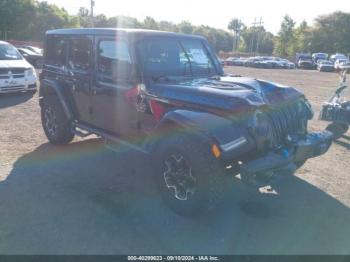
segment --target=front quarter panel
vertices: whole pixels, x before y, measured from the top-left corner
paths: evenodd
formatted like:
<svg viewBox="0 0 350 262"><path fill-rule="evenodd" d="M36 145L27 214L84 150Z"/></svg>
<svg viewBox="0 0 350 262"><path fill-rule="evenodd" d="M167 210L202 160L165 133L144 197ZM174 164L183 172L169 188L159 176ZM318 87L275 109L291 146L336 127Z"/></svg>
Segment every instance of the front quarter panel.
<svg viewBox="0 0 350 262"><path fill-rule="evenodd" d="M207 138L208 142L217 144L222 150L222 158L233 159L242 156L255 148L255 143L249 131L249 128L241 123L236 123L232 120L221 117L210 113L180 109L171 111L164 115L164 117L160 123L161 125L170 121L184 128L195 132Z"/></svg>

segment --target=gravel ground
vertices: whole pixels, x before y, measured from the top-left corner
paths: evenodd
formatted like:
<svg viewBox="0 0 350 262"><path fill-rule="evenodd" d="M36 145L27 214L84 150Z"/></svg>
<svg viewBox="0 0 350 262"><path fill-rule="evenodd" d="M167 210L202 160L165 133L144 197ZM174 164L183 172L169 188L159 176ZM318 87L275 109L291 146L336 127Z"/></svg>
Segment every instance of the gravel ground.
<svg viewBox="0 0 350 262"><path fill-rule="evenodd" d="M258 194L233 180L224 203L211 215L195 219L185 219L174 214L163 205L155 192L151 181L152 171L148 157L123 147L117 154L105 149L100 139L77 139L68 146L60 147L48 144L42 130L37 96L22 94L0 95L0 181L0 215L0 254L204 254L350 254L350 193L349 164L350 136L345 136L335 143L326 155L309 161L296 175L277 183L275 189L278 194ZM316 119L322 104L330 95L337 82L337 75L330 73L319 73L315 71L289 70L268 70L231 67L226 72L269 80L298 87L304 92L314 107ZM309 127L313 130L323 130L326 124L314 119Z"/></svg>

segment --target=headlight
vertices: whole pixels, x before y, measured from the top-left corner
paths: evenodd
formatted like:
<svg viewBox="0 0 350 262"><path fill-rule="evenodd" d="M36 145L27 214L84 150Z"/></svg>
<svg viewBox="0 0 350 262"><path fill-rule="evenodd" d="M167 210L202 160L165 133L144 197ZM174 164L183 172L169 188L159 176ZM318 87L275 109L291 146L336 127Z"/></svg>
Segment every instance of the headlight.
<svg viewBox="0 0 350 262"><path fill-rule="evenodd" d="M34 69L32 68L30 68L26 70L27 76L29 77L33 76L36 76L36 73Z"/></svg>

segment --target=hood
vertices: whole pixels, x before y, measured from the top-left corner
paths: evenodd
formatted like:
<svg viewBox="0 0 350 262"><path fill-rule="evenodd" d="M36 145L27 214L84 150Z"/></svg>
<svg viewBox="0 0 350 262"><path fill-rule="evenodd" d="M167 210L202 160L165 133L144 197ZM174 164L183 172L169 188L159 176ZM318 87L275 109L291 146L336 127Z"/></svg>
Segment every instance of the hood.
<svg viewBox="0 0 350 262"><path fill-rule="evenodd" d="M32 68L32 64L31 66L27 61L23 59L24 60L0 60L0 68L4 69L9 68Z"/></svg>
<svg viewBox="0 0 350 262"><path fill-rule="evenodd" d="M195 79L172 82L164 81L148 85L149 92L153 95L160 98L178 102L183 102L187 104L196 105L203 107L210 107L223 110L247 112L262 107L271 107L285 103L287 101L291 101L299 98L304 95L293 88L265 81L242 77L234 77L227 76L216 79Z"/></svg>

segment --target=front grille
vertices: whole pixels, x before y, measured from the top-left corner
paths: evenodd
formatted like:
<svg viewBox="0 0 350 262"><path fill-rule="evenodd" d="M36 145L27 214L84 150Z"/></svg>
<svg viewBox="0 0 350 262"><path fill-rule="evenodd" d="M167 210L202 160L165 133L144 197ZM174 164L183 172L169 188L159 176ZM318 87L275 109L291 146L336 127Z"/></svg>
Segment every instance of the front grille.
<svg viewBox="0 0 350 262"><path fill-rule="evenodd" d="M0 75L7 75L11 72L13 74L24 74L25 72L25 68L0 68Z"/></svg>
<svg viewBox="0 0 350 262"><path fill-rule="evenodd" d="M25 76L25 68L0 68L0 79L10 79L12 75L13 80L14 79L18 79L26 77Z"/></svg>
<svg viewBox="0 0 350 262"><path fill-rule="evenodd" d="M23 74L19 74L17 75L13 75L13 78L16 79L20 78L24 78L26 76Z"/></svg>
<svg viewBox="0 0 350 262"><path fill-rule="evenodd" d="M280 106L271 110L265 112L267 120L269 124L268 138L270 142L270 146L275 147L286 144L286 140L289 135L291 136L301 134L302 132L306 132L306 127L307 115L304 111L303 104L299 102L296 102Z"/></svg>
<svg viewBox="0 0 350 262"><path fill-rule="evenodd" d="M16 86L6 86L1 88L2 90L13 89L19 89L17 88L23 89L26 87L22 85L18 85Z"/></svg>

